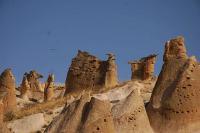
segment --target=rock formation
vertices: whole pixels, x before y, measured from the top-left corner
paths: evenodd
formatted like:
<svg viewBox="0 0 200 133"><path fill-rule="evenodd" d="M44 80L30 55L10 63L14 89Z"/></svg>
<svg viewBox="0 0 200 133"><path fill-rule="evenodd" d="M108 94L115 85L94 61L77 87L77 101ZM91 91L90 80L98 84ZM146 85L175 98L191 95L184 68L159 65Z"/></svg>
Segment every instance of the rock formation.
<svg viewBox="0 0 200 133"><path fill-rule="evenodd" d="M0 133L10 133L6 126L6 125L3 121L4 112L3 108L4 108L3 104L3 100L4 98L7 94L7 92L0 92Z"/></svg>
<svg viewBox="0 0 200 133"><path fill-rule="evenodd" d="M113 54L108 54L108 60L106 61L102 61L96 57L89 54L90 53L84 52L83 52L79 50L77 55L72 61L72 63L69 69L66 80L66 93L69 92L73 91L86 90L98 90L101 88L108 88L116 86L118 83L117 71L117 67L115 63L115 58Z"/></svg>
<svg viewBox="0 0 200 133"><path fill-rule="evenodd" d="M199 87L200 79L200 68L199 64L194 57L188 57L187 55L183 37L178 37L171 40L166 43L164 57L163 56L164 63L162 69L157 82L153 91L150 102L147 107L148 117L149 115L151 126L154 128L155 132L162 133L189 133L200 132L200 126L199 128L200 122L199 118L200 116L200 103L199 99L200 93L200 85Z"/></svg>
<svg viewBox="0 0 200 133"><path fill-rule="evenodd" d="M29 84L30 90L29 88L30 92L30 95L28 97L29 99L33 99L38 101L42 101L44 98L44 87L43 89L42 85L39 80L41 78L43 78L43 76L35 71L36 70L33 70L28 73L26 73L25 72L24 77L26 77ZM28 85L27 86L28 88Z"/></svg>
<svg viewBox="0 0 200 133"><path fill-rule="evenodd" d="M43 91L42 86L41 88L41 84L39 80L41 78L43 78L43 76L35 71L36 70L33 70L28 73L25 73L25 74L27 77L28 83L29 81L30 87L32 92Z"/></svg>
<svg viewBox="0 0 200 133"><path fill-rule="evenodd" d="M20 89L21 94L20 97L25 100L29 100L29 99L31 95L30 89L30 85L28 81L26 76L24 76L21 84Z"/></svg>
<svg viewBox="0 0 200 133"><path fill-rule="evenodd" d="M90 101L90 96L89 96L85 94L85 95L82 96L81 99L78 100L73 102L73 103L68 106L66 104L66 106L58 117L55 118L52 122L47 128L45 131L45 133L57 133L58 130L61 133L77 133L79 131L80 125L82 121L82 117L84 112L85 105Z"/></svg>
<svg viewBox="0 0 200 133"><path fill-rule="evenodd" d="M110 105L109 101L102 101L95 98L92 98L88 106L88 108L86 108L86 112L88 112L88 113L83 124L83 126L81 130L81 133L95 133L93 132L100 133L115 133L114 122L113 123L113 118L111 114L111 103Z"/></svg>
<svg viewBox="0 0 200 133"><path fill-rule="evenodd" d="M132 61L128 63L131 64L132 75L131 78L133 81L134 79L145 80L152 79L154 75L154 67L156 60L156 56L158 55L152 54L154 55L150 55L141 59L138 61Z"/></svg>
<svg viewBox="0 0 200 133"><path fill-rule="evenodd" d="M116 131L116 133L153 133L153 131L150 125L149 121L144 105L143 101L140 95L139 96L139 92L136 88L135 90L133 90L129 96L125 99L116 104L112 109L112 113L114 118L114 122Z"/></svg>
<svg viewBox="0 0 200 133"><path fill-rule="evenodd" d="M54 75L52 74L51 73L48 77L45 87L44 92L44 101L49 101L53 99L54 97Z"/></svg>
<svg viewBox="0 0 200 133"><path fill-rule="evenodd" d="M15 87L15 80L14 76L11 71L11 69L6 69L5 72L4 70L0 76L0 93L5 92L7 92L7 94L3 99L4 113L6 113L12 111L16 109L16 102Z"/></svg>
<svg viewBox="0 0 200 133"><path fill-rule="evenodd" d="M115 133L114 129L114 125L111 113L111 104L107 101L101 101L95 98L90 99L88 95L89 94L86 94L82 96L80 100L74 102L67 107L67 105L62 112L50 125L46 130L45 133L57 133L57 131L64 133L111 133Z"/></svg>

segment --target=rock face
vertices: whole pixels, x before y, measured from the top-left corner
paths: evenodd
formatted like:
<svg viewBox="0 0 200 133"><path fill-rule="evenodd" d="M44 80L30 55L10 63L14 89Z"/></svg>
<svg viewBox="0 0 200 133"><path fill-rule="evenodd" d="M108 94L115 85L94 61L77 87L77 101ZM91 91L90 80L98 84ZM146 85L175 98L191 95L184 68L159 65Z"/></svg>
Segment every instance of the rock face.
<svg viewBox="0 0 200 133"><path fill-rule="evenodd" d="M42 85L39 80L41 78L43 78L43 76L35 71L36 70L33 70L28 73L26 73L25 72L24 77L26 77L30 87L30 93L29 98L34 99L40 101L38 100L43 100L44 96L44 91L43 93L44 89L43 90Z"/></svg>
<svg viewBox="0 0 200 133"><path fill-rule="evenodd" d="M152 54L154 55L150 55L139 60L140 61L133 61L128 63L131 64L132 75L131 78L133 81L134 79L145 80L152 79L154 76L154 68L156 60L156 56L158 55Z"/></svg>
<svg viewBox="0 0 200 133"><path fill-rule="evenodd" d="M40 114L36 114L25 117L21 119L12 121L9 124L8 122L8 126L12 131L14 133L31 133L35 132L40 131L40 130L45 124L45 122L44 117L42 113L38 113Z"/></svg>
<svg viewBox="0 0 200 133"><path fill-rule="evenodd" d="M27 76L28 83L29 81L30 87L32 92L41 91L42 91L41 83L40 83L39 79L42 78L43 78L43 76L35 71L36 70L33 70L28 73L23 74Z"/></svg>
<svg viewBox="0 0 200 133"><path fill-rule="evenodd" d="M25 100L29 100L31 94L30 89L30 85L28 81L26 76L24 76L21 84L20 91L21 92L20 97Z"/></svg>
<svg viewBox="0 0 200 133"><path fill-rule="evenodd" d="M167 42L165 47L164 62L162 69L157 82L153 91L152 96L150 102L147 107L148 117L149 115L151 126L154 128L155 132L162 133L187 133L200 132L200 126L199 128L200 120L199 121L200 113L200 103L199 99L200 93L200 85L199 87L200 79L200 68L199 64L194 57L187 58L186 49L184 43L184 37L178 37Z"/></svg>
<svg viewBox="0 0 200 133"><path fill-rule="evenodd" d="M77 55L72 61L72 63L69 69L66 80L66 93L68 92L80 90L98 90L101 88L107 88L116 86L118 83L117 71L117 67L115 63L115 58L113 54L108 54L108 60L106 61L102 61L97 58L98 57L93 56L86 52L83 52L79 50Z"/></svg>
<svg viewBox="0 0 200 133"><path fill-rule="evenodd" d="M58 131L61 133L110 133L114 133L114 126L111 113L111 106L109 102L107 101L101 101L92 97L91 101L88 95L83 95L80 100L74 102L64 109L60 115L54 120L46 130L45 133L57 133Z"/></svg>
<svg viewBox="0 0 200 133"><path fill-rule="evenodd" d="M113 119L111 113L111 103L110 105L109 101L102 101L95 98L92 98L88 106L89 106L86 110L88 113L86 117L85 121L81 130L82 133L95 133L93 132L100 133L115 133L114 124Z"/></svg>
<svg viewBox="0 0 200 133"><path fill-rule="evenodd" d="M16 102L15 87L15 80L14 76L11 71L11 69L6 69L0 76L0 93L5 92L7 92L7 94L3 99L4 113L6 113L12 111L16 109Z"/></svg>
<svg viewBox="0 0 200 133"><path fill-rule="evenodd" d="M48 77L45 87L44 94L44 101L49 101L53 99L54 97L54 75L52 74L51 73Z"/></svg>
<svg viewBox="0 0 200 133"><path fill-rule="evenodd" d="M116 104L112 109L112 113L114 118L114 123L116 131L116 133L153 133L153 131L150 125L149 121L144 105L143 101L139 94L139 90L138 92L136 88L135 90L133 90L129 96L125 99Z"/></svg>
<svg viewBox="0 0 200 133"><path fill-rule="evenodd" d="M1 92L0 95L0 133L10 133L6 126L6 125L3 121L3 117L4 113L3 108L4 108L3 103L3 99L7 94L7 92Z"/></svg>
<svg viewBox="0 0 200 133"><path fill-rule="evenodd" d="M101 96L91 97L91 101L89 96L85 94L80 99L65 107L61 114L56 118L54 120L46 129L45 133L57 133L59 130L59 133L153 133L152 129L149 122L142 98L140 96L139 92L136 88L127 97L119 102L115 103L111 102L112 101L106 100Z"/></svg>
<svg viewBox="0 0 200 133"><path fill-rule="evenodd" d="M49 125L45 131L45 133L57 133L58 130L61 133L77 133L79 131L80 125L82 121L82 118L85 106L86 103L89 102L90 98L88 95L83 95L80 99L74 102L68 106L66 106L58 117L54 119L50 125Z"/></svg>

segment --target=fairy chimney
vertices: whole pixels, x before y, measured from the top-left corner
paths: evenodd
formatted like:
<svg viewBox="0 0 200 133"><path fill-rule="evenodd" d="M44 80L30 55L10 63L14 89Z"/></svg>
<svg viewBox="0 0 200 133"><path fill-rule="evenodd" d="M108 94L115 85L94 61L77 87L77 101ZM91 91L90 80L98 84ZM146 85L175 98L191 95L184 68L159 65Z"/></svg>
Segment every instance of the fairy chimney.
<svg viewBox="0 0 200 133"><path fill-rule="evenodd" d="M118 83L117 71L117 67L115 63L115 58L113 54L108 54L108 59L107 61L103 61L92 55L91 55L87 52L83 52L79 50L77 56L74 58L73 59L70 67L68 71L66 81L65 83L66 87L66 91L65 93L73 91L88 90L97 90L97 91L103 88L110 88L116 86Z"/></svg>
<svg viewBox="0 0 200 133"><path fill-rule="evenodd" d="M131 64L131 69L132 73L131 78L133 80L137 79L141 80L145 80L152 79L154 76L154 70L155 66L154 68L155 64L157 55L153 54L151 55L150 55L141 59L138 61L132 61L128 63Z"/></svg>
<svg viewBox="0 0 200 133"><path fill-rule="evenodd" d="M117 67L117 66L115 62L116 58L115 60L115 55L113 53L109 53L107 54L108 56L107 65L107 69L105 79L105 87L110 88L117 85L118 83Z"/></svg>
<svg viewBox="0 0 200 133"><path fill-rule="evenodd" d="M20 97L25 100L29 100L31 94L30 89L30 85L28 81L26 76L24 75L21 85L20 90L21 94Z"/></svg>
<svg viewBox="0 0 200 133"><path fill-rule="evenodd" d="M147 111L150 121L151 125L156 132L163 133L187 133L200 132L199 122L200 112L200 103L199 99L200 95L200 84L199 86L200 81L199 76L200 78L200 69L199 62L193 57L188 57L187 55L183 37L178 37L167 42L165 46L165 50L163 58L164 62L156 84L153 90L152 96L151 97L150 102L147 107Z"/></svg>
<svg viewBox="0 0 200 133"><path fill-rule="evenodd" d="M43 76L35 71L36 70L34 70L30 71L30 72L25 74L27 77L27 79L30 85L30 89L32 92L43 91L42 86L41 88L41 84L39 80L41 78L43 78Z"/></svg>
<svg viewBox="0 0 200 133"><path fill-rule="evenodd" d="M48 77L48 78L45 85L44 94L44 101L49 101L53 99L54 97L54 75L52 74L51 73Z"/></svg>
<svg viewBox="0 0 200 133"><path fill-rule="evenodd" d="M11 69L6 69L5 72L4 70L0 76L0 93L3 92L7 92L7 94L3 99L4 113L6 113L12 111L16 109L16 102L15 87L15 79L13 74L12 73Z"/></svg>

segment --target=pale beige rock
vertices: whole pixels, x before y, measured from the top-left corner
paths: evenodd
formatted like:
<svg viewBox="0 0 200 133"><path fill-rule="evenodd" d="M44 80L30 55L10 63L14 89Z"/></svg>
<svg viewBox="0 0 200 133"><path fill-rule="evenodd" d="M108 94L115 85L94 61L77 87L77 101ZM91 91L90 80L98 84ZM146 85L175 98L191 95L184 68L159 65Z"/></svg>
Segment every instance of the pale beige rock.
<svg viewBox="0 0 200 133"><path fill-rule="evenodd" d="M98 91L104 88L110 88L116 86L118 83L117 71L117 67L115 63L115 58L113 54L108 54L108 59L107 61L103 61L92 55L86 52L83 52L79 50L77 56L74 58L73 59L70 67L67 74L66 83L65 81L66 92L65 94L69 93L67 92L72 92L86 90L91 90Z"/></svg>
<svg viewBox="0 0 200 133"><path fill-rule="evenodd" d="M45 131L45 133L77 133L79 131L81 123L82 123L82 119L85 108L86 102L87 104L90 100L90 98L89 94L85 94L83 95L82 95L81 99L78 100L73 102L73 103L68 106L65 107L59 116L55 118L52 122L47 128Z"/></svg>
<svg viewBox="0 0 200 133"><path fill-rule="evenodd" d="M29 98L39 101L43 101L44 97L44 88L42 86L41 82L38 80L41 78L43 78L43 76L34 70L30 71L29 73L25 73L24 76L26 76L27 79L30 86L30 93L31 93Z"/></svg>
<svg viewBox="0 0 200 133"><path fill-rule="evenodd" d="M116 104L112 109L112 113L114 118L114 122L116 131L116 133L153 133L153 131L150 125L149 121L144 105L142 98L141 98L139 90L135 89L134 89L129 96L125 99Z"/></svg>
<svg viewBox="0 0 200 133"><path fill-rule="evenodd" d="M154 72L156 60L157 55L153 54L151 55L150 55L141 59L138 61L130 61L129 64L131 64L131 69L132 73L131 78L133 80L148 80L153 78L154 76Z"/></svg>
<svg viewBox="0 0 200 133"><path fill-rule="evenodd" d="M13 131L11 132L18 133L31 133L35 132L40 131L45 124L45 122L44 117L42 113L38 113L40 114L36 114L25 117L21 119L15 120L8 123L8 127Z"/></svg>
<svg viewBox="0 0 200 133"><path fill-rule="evenodd" d="M28 81L26 76L24 76L21 84L20 91L21 92L20 97L25 100L29 100L29 98L31 95L30 89L30 85Z"/></svg>
<svg viewBox="0 0 200 133"><path fill-rule="evenodd" d="M53 99L54 97L54 75L52 74L51 73L48 77L45 87L44 92L44 101L49 101Z"/></svg>
<svg viewBox="0 0 200 133"><path fill-rule="evenodd" d="M115 62L116 58L115 60L115 55L111 53L107 54L108 56L107 65L108 63L107 68L105 79L105 87L107 88L111 88L117 85L118 83L118 77L117 70L117 66Z"/></svg>
<svg viewBox="0 0 200 133"><path fill-rule="evenodd" d="M86 106L86 115L83 116L84 119L82 128L81 128L79 132L82 133L115 133L114 124L111 112L111 103L110 105L109 101L102 101L95 98L92 98L88 106L87 108Z"/></svg>
<svg viewBox="0 0 200 133"><path fill-rule="evenodd" d="M4 109L3 103L3 99L7 94L7 92L1 92L0 95L0 133L10 133L10 132L7 127L3 120L4 114L3 107Z"/></svg>
<svg viewBox="0 0 200 133"><path fill-rule="evenodd" d="M11 69L6 69L5 72L4 70L0 76L0 93L5 92L7 92L7 95L3 98L4 114L14 110L16 109L16 102L15 87L15 79L13 74L12 73Z"/></svg>
<svg viewBox="0 0 200 133"><path fill-rule="evenodd" d="M42 91L43 93L43 90L41 84L39 80L41 78L43 78L43 76L35 71L36 70L31 70L30 72L25 74L27 77L28 83L29 81L30 87L32 92Z"/></svg>
<svg viewBox="0 0 200 133"><path fill-rule="evenodd" d="M189 59L187 55L183 37L178 37L171 40L166 43L165 49L164 60L164 64L161 72L158 78L158 80L154 89L152 95L150 102L147 107L147 110L151 125L154 129L156 133L189 133L200 132L200 126L199 128L200 122L199 118L200 116L200 103L199 99L200 93L200 87L199 85L200 81L199 76L200 78L200 68L199 64L194 57L190 58Z"/></svg>

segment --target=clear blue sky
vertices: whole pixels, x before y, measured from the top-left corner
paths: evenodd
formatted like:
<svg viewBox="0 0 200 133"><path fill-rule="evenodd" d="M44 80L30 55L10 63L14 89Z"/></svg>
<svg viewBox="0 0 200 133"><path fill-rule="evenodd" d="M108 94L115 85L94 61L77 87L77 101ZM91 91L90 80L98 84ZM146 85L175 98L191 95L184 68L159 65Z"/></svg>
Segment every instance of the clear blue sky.
<svg viewBox="0 0 200 133"><path fill-rule="evenodd" d="M22 76L24 72L34 69L43 74L46 80L48 73L53 72L56 77L56 82L64 82L71 60L76 54L78 49L85 50L97 56L102 59L106 59L105 53L112 52L116 54L120 80L125 80L130 79L131 72L130 67L127 63L128 61L138 59L149 54L155 53L159 54L158 61L156 65L156 74L158 74L162 65L162 57L165 41L178 35L184 35L189 55L195 55L198 59L200 55L200 0L0 0L0 73L6 68L11 67L16 77L17 83L21 82Z"/></svg>

